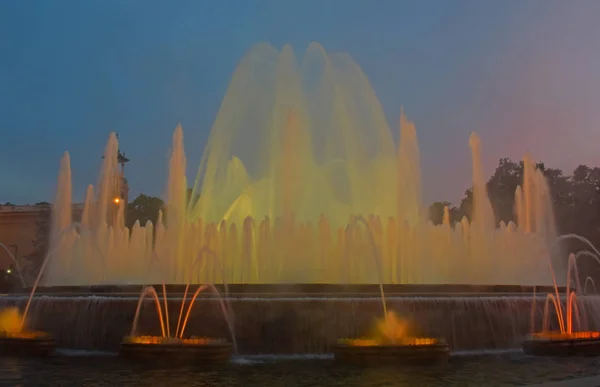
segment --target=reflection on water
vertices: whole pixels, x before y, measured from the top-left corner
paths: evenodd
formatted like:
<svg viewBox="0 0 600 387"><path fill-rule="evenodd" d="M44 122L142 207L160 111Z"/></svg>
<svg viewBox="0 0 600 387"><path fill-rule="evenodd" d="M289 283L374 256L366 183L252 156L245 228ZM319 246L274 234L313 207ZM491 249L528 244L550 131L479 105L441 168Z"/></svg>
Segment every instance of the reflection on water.
<svg viewBox="0 0 600 387"><path fill-rule="evenodd" d="M26 359L4 359L0 364L0 386L168 386L213 386L217 387L278 386L421 386L490 386L525 385L563 379L597 375L600 371L600 358L559 359L528 357L519 352L488 356L454 356L448 365L443 367L379 368L351 368L338 365L329 357L252 357L235 359L231 364L219 369L204 369L197 367L158 369L154 366L125 364L117 356L100 356L96 353L91 356L74 352L42 360Z"/></svg>

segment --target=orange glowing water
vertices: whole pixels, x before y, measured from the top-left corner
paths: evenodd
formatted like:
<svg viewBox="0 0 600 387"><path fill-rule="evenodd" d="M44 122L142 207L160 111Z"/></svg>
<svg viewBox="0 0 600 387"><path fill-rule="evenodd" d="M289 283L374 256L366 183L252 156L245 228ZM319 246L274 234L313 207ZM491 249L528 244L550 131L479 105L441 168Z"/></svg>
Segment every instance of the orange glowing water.
<svg viewBox="0 0 600 387"><path fill-rule="evenodd" d="M363 338L357 339L341 339L339 343L354 346L358 346L369 347L387 345L410 346L422 346L438 344L439 340L435 338L419 337L406 337L399 341L392 343L388 342L384 342L380 340L374 339L367 339Z"/></svg>
<svg viewBox="0 0 600 387"><path fill-rule="evenodd" d="M14 307L10 308L7 308L0 311L0 337L16 338L23 339L32 339L50 337L50 335L44 332L27 330L22 330L23 322L22 324L23 318L18 308Z"/></svg>
<svg viewBox="0 0 600 387"><path fill-rule="evenodd" d="M226 341L212 338L201 337L181 338L166 337L158 336L151 336L145 335L143 336L130 336L125 338L124 342L128 343L139 344L153 344L157 345L162 344L172 344L195 345L207 345L220 343L224 343Z"/></svg>
<svg viewBox="0 0 600 387"><path fill-rule="evenodd" d="M0 332L4 332L12 334L20 332L22 318L19 309L15 307L11 308L7 308L0 311Z"/></svg>
<svg viewBox="0 0 600 387"><path fill-rule="evenodd" d="M581 331L569 333L558 332L554 331L549 331L545 332L538 332L531 335L532 338L540 340L573 340L582 339L580 340L589 339L600 339L600 332L590 331Z"/></svg>
<svg viewBox="0 0 600 387"><path fill-rule="evenodd" d="M190 315L192 309L197 298L202 291L208 289L216 295L220 304L222 313L231 335L234 351L237 351L237 343L230 313L231 309L226 306L224 301L217 289L212 285L208 284L198 287L192 296L184 318L183 317L185 307L189 288L189 283L186 287L184 293L174 336L171 333L168 308L166 287L164 282L162 286L163 302L162 307L158 294L153 286L148 286L142 289L134 317L130 334L123 341L144 344L197 344L195 345L208 344L202 340L211 340L215 342L219 339L189 338L184 338L185 331ZM142 307L142 303L147 296L152 297L161 329L161 336L141 336L137 335L137 326Z"/></svg>
<svg viewBox="0 0 600 387"><path fill-rule="evenodd" d="M536 293L534 287L534 292L531 313L531 335L549 338L557 337L557 339L570 337L579 338L598 334L594 332L585 331L588 324L586 309L578 304L577 294L585 294L585 287L590 279L595 288L594 282L588 277L585 282L586 285L582 288L577 265L577 259L582 256L587 256L593 258L600 264L600 252L586 239L577 235L571 234L567 234L556 239L558 240L572 238L579 240L589 246L592 251L587 250L583 250L575 254L570 254L568 258L567 264L566 287L564 296L562 298L559 290L554 267L549 261L549 267L553 282L554 288L554 292L546 295L544 307L542 331L536 333L535 320ZM558 333L550 331L550 326L551 310L555 314L559 329ZM566 300L563 306L563 298Z"/></svg>
<svg viewBox="0 0 600 387"><path fill-rule="evenodd" d="M0 337L4 337L18 339L40 339L51 338L51 335L48 333L40 331L33 331L11 332L4 332L0 331Z"/></svg>
<svg viewBox="0 0 600 387"><path fill-rule="evenodd" d="M408 335L408 322L400 317L392 311L388 311L383 319L376 321L376 329L374 337L370 338L344 339L340 340L341 344L356 346L371 346L392 345L415 346L432 345L440 343L438 339L429 337L416 337Z"/></svg>

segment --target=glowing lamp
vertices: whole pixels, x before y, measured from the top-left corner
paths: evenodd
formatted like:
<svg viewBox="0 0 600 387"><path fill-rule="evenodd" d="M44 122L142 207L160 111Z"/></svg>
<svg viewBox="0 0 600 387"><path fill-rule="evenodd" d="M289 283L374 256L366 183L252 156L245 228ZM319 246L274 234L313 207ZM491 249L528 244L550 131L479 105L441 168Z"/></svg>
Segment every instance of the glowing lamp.
<svg viewBox="0 0 600 387"><path fill-rule="evenodd" d="M114 203L117 204L119 204L121 200L119 197L115 197L114 199Z"/></svg>

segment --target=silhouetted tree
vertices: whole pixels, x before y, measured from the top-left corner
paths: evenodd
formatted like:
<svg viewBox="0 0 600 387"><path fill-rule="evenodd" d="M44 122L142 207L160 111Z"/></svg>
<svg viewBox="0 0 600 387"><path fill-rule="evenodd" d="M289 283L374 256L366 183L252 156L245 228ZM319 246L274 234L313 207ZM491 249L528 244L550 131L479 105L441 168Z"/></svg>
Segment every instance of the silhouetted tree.
<svg viewBox="0 0 600 387"><path fill-rule="evenodd" d="M576 168L571 175L565 175L561 169L548 168L543 162L538 162L535 167L543 173L548 183L552 200L557 230L561 234L575 233L588 239L596 246L600 246L600 168L581 165ZM487 182L487 191L494 211L496 223L502 222L515 221L514 208L514 195L517 186L523 183L523 162L516 162L508 158L502 158L493 174ZM471 218L473 196L472 189L468 188L465 192L458 209L459 214ZM441 219L443 208L442 204L434 203L430 209L431 217L435 224ZM572 242L566 247L570 251L576 251L584 247L580 243ZM453 216L452 221L460 220L460 216Z"/></svg>
<svg viewBox="0 0 600 387"><path fill-rule="evenodd" d="M488 196L492 205L496 222L503 222L515 221L514 206L514 199L516 188L523 183L523 174L524 166L523 162L516 162L508 158L501 158L495 171L488 181L486 185ZM536 168L540 169L549 180L551 191L555 188L564 189L568 190L568 187L560 185L567 181L559 169L547 169L543 163L540 162L536 164ZM460 205L460 209L461 213L470 219L472 214L472 202L473 198L472 187L466 190Z"/></svg>
<svg viewBox="0 0 600 387"><path fill-rule="evenodd" d="M443 217L444 209L447 205L448 207L452 204L449 202L434 202L434 203L430 205L428 210L429 214L429 218L434 225L438 225L442 223L443 221Z"/></svg>
<svg viewBox="0 0 600 387"><path fill-rule="evenodd" d="M562 214L564 218L562 219L568 232L576 233L589 239L595 243L600 243L600 168L591 168L584 165L579 165L575 170L571 178L571 187L572 185L571 197L567 196L566 201L568 206L567 210L571 215Z"/></svg>
<svg viewBox="0 0 600 387"><path fill-rule="evenodd" d="M494 173L490 178L487 184L488 196L494 210L494 215L497 222L503 221L507 223L515 220L514 213L514 197L517 186L521 185L523 180L523 163L518 163L513 161L508 158L501 158Z"/></svg>
<svg viewBox="0 0 600 387"><path fill-rule="evenodd" d="M465 191L463 198L462 198L458 209L461 215L461 219L463 215L464 216L468 218L470 221L473 207L473 190L470 188Z"/></svg>
<svg viewBox="0 0 600 387"><path fill-rule="evenodd" d="M445 201L443 202L434 202L429 208L429 218L434 225L438 225L443 223L444 209L446 207L448 207L449 211L450 224L460 221L462 217L462 215L459 209L453 206L452 206L450 202Z"/></svg>
<svg viewBox="0 0 600 387"><path fill-rule="evenodd" d="M128 204L126 216L126 224L130 229L137 219L138 220L143 227L149 219L155 226L157 221L159 210L164 209L164 201L157 197L148 196L144 194L141 194Z"/></svg>

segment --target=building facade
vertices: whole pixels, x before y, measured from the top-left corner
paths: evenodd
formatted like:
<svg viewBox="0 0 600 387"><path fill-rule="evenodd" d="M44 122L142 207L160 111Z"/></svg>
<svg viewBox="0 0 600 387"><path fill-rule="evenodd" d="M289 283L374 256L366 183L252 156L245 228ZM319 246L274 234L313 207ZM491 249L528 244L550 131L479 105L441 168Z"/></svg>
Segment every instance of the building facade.
<svg viewBox="0 0 600 387"><path fill-rule="evenodd" d="M38 233L50 232L52 206L47 202L34 205L0 205L0 270L7 270L13 263L11 255L19 261L33 254L35 250L34 242L38 236ZM109 205L107 217L109 224L115 217L120 205L127 209L129 190L128 184L125 174L125 165L129 160L119 149L117 162L121 166L115 177L115 181L112 190L112 200L116 205ZM84 204L73 204L72 209L73 221L80 222L83 211Z"/></svg>
<svg viewBox="0 0 600 387"><path fill-rule="evenodd" d="M7 270L13 263L10 253L19 261L26 257L30 256L34 251L34 242L39 232L45 232L44 228L49 232L51 221L51 205L47 204L40 204L36 205L24 205L20 206L6 205L0 205L0 270ZM72 214L74 221L80 221L83 210L83 204L74 204L72 210Z"/></svg>

